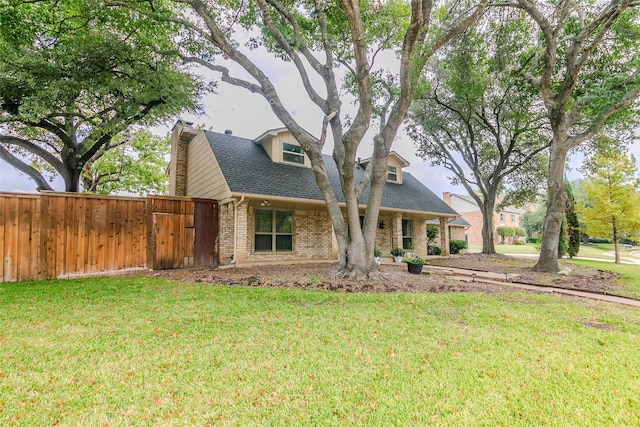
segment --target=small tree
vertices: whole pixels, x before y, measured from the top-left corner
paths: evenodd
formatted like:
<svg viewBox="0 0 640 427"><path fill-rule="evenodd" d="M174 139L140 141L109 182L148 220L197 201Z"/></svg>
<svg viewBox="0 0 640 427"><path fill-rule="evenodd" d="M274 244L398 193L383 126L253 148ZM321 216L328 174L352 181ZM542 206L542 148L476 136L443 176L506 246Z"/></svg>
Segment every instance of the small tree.
<svg viewBox="0 0 640 427"><path fill-rule="evenodd" d="M516 227L514 227L514 239L512 243L512 244L516 244L516 243L519 239L519 237L524 237L526 234L526 232L524 228Z"/></svg>
<svg viewBox="0 0 640 427"><path fill-rule="evenodd" d="M579 209L589 234L604 236L610 234L613 238L615 250L615 262L620 264L618 241L621 237L630 235L640 230L640 194L635 165L635 158L615 148L602 153L597 153L586 163L582 171L591 175L584 187L585 193L584 203Z"/></svg>
<svg viewBox="0 0 640 427"><path fill-rule="evenodd" d="M501 244L505 244L505 238L510 237L515 235L515 231L513 227L502 226L498 226L496 230L497 234L501 237Z"/></svg>
<svg viewBox="0 0 640 427"><path fill-rule="evenodd" d="M429 253L431 249L433 243L437 237L439 233L439 229L437 226L431 225L427 225L426 228L427 248Z"/></svg>

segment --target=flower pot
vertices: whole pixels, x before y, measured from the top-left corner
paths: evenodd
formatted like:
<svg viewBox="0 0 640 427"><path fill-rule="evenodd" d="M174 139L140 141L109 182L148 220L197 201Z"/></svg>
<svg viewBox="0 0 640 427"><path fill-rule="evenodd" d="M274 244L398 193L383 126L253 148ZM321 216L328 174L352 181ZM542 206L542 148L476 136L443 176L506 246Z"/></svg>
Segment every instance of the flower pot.
<svg viewBox="0 0 640 427"><path fill-rule="evenodd" d="M374 257L374 260L377 265L380 265L381 263L381 258L379 257Z"/></svg>
<svg viewBox="0 0 640 427"><path fill-rule="evenodd" d="M422 270L424 264L421 264L407 263L408 271L409 273L414 274L420 274Z"/></svg>
<svg viewBox="0 0 640 427"><path fill-rule="evenodd" d="M394 259L394 263L401 263L403 258L402 256L395 256Z"/></svg>

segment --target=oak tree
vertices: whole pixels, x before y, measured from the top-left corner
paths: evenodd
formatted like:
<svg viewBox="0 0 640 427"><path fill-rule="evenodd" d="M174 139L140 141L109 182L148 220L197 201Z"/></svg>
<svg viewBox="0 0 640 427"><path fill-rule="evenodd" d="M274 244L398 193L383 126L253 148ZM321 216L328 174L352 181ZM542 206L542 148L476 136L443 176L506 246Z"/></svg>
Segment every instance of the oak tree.
<svg viewBox="0 0 640 427"><path fill-rule="evenodd" d="M532 91L515 72L518 65L517 59L528 46L521 35L524 24L523 13L507 9L494 9L487 13L477 25L458 37L425 71L433 77L429 89L410 109L408 131L416 143L419 155L433 164L443 166L451 172L450 180L454 184L462 184L478 206L482 214L482 254L496 254L494 238L494 214L498 205L522 204L534 199L545 175L546 150L548 146L550 134L544 122L544 110ZM501 202L496 201L501 194Z"/></svg>
<svg viewBox="0 0 640 427"><path fill-rule="evenodd" d="M172 38L175 30L170 23L133 10L107 7L102 0L43 0L35 1L7 0L0 7L0 157L35 181L39 190L52 190L46 177L50 172L63 178L66 191L80 191L80 177L88 164L123 142L115 136L125 134L132 124L153 124L194 105L194 99L199 87L189 74L180 70L181 62L173 47Z"/></svg>
<svg viewBox="0 0 640 427"><path fill-rule="evenodd" d="M489 0L440 2L429 0L366 2L352 0L288 2L283 0L221 1L195 0L175 0L184 10L173 20L185 26L185 60L199 64L217 73L222 82L244 88L263 97L275 115L299 142L310 159L315 179L326 203L339 248L339 271L352 277L369 277L378 273L373 257L378 215L385 183L387 159L394 139L412 101L425 63L440 48L475 22L486 8ZM266 65L256 48L265 48L277 58L287 62L297 71L301 85L301 96L307 97L319 111L316 129L306 130L296 119L287 106ZM328 134L333 141L333 157L340 175L342 192L346 203L344 214L329 181L322 153ZM359 183L354 178L357 150L369 130L373 131L373 155ZM367 190L366 210L361 227L359 201ZM388 60L383 66L377 59L394 52L396 61L390 69ZM245 73L233 73L224 61L236 63ZM355 113L349 116L343 110L343 104L355 103ZM239 45L244 33L252 37L247 47Z"/></svg>
<svg viewBox="0 0 640 427"><path fill-rule="evenodd" d="M635 0L610 0L606 2L594 2L583 0L564 0L557 2L544 2L532 0L517 0L505 4L525 10L538 29L532 34L530 54L522 64L521 73L537 91L545 106L548 121L552 134L548 168L547 189L547 209L539 259L535 267L536 271L558 271L558 241L564 216L567 196L564 186L565 164L569 150L592 138L604 125L623 120L640 94L640 35L639 2Z"/></svg>

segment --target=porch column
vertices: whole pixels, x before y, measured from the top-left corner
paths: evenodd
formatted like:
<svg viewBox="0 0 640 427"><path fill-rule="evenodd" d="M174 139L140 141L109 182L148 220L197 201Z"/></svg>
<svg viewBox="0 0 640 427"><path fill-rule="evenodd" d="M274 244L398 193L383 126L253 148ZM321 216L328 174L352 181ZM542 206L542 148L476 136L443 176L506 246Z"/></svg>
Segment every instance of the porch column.
<svg viewBox="0 0 640 427"><path fill-rule="evenodd" d="M413 242L414 250L417 256L426 257L428 252L427 248L426 231L426 220L413 220Z"/></svg>
<svg viewBox="0 0 640 427"><path fill-rule="evenodd" d="M393 238L392 239L392 248L398 248L403 249L402 228L402 214L398 213L394 213L392 221Z"/></svg>
<svg viewBox="0 0 640 427"><path fill-rule="evenodd" d="M247 252L253 250L248 247L249 220L248 203L244 202L236 205L237 213L236 222L236 259L238 264L247 263ZM254 224L252 220L250 224Z"/></svg>
<svg viewBox="0 0 640 427"><path fill-rule="evenodd" d="M450 256L449 247L449 234L448 219L445 217L439 217L440 225L440 232L441 254L443 256Z"/></svg>

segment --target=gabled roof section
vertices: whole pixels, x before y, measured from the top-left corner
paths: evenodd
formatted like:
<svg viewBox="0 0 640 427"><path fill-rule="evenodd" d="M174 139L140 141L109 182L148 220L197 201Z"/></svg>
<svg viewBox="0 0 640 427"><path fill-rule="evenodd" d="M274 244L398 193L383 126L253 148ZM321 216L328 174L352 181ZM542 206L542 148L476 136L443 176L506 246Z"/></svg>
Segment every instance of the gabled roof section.
<svg viewBox="0 0 640 427"><path fill-rule="evenodd" d="M403 168L409 166L410 164L408 161L401 156L395 151L390 151L389 156L389 158L394 158L400 163ZM366 165L370 162L371 158L365 158L367 159L362 159L360 160L360 164L366 167Z"/></svg>
<svg viewBox="0 0 640 427"><path fill-rule="evenodd" d="M259 144L263 144L264 142L277 135L288 130L286 127L282 127L284 128L278 128L265 131L265 132L256 138L254 140L255 143Z"/></svg>
<svg viewBox="0 0 640 427"><path fill-rule="evenodd" d="M311 169L273 162L262 146L249 139L207 131L204 132L232 193L314 200L322 201L324 200L317 186ZM457 213L409 173L403 171L403 185L386 184L382 202L383 208L419 211L457 216ZM341 190L338 170L331 156L325 155L325 165L330 182L339 202L344 202L344 197ZM355 178L358 182L364 172L363 168L355 167ZM360 204L367 204L368 190L360 200Z"/></svg>

